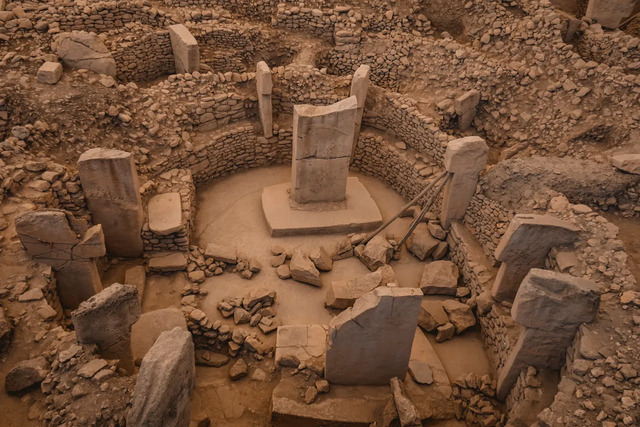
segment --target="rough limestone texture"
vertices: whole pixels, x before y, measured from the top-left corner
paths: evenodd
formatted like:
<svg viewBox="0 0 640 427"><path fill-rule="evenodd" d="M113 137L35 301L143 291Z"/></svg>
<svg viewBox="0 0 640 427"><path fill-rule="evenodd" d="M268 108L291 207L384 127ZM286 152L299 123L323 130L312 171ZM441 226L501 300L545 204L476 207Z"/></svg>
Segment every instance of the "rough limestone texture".
<svg viewBox="0 0 640 427"><path fill-rule="evenodd" d="M199 47L196 40L186 27L181 24L168 26L174 58L176 73L192 73L199 70L200 56Z"/></svg>
<svg viewBox="0 0 640 427"><path fill-rule="evenodd" d="M266 62L262 61L257 63L256 70L256 85L258 97L258 101L259 117L262 124L264 136L266 138L271 138L273 135L273 118L272 95L273 85L271 71Z"/></svg>
<svg viewBox="0 0 640 427"><path fill-rule="evenodd" d="M116 62L100 37L95 34L82 31L73 31L59 34L55 36L52 47L65 66L77 69L87 69L96 73L114 76L116 75Z"/></svg>
<svg viewBox="0 0 640 427"><path fill-rule="evenodd" d="M130 268L125 271L125 275L124 284L131 285L135 286L138 290L139 299L142 303L146 281L146 270L144 266L138 265Z"/></svg>
<svg viewBox="0 0 640 427"><path fill-rule="evenodd" d="M393 255L393 248L389 242L381 235L377 235L367 243L362 251L357 254L359 258L371 271L375 271L382 267L390 262Z"/></svg>
<svg viewBox="0 0 640 427"><path fill-rule="evenodd" d="M22 361L15 365L7 374L5 380L5 390L11 394L20 394L27 391L41 383L50 371L50 365L44 357L41 356L36 358Z"/></svg>
<svg viewBox="0 0 640 427"><path fill-rule="evenodd" d="M327 339L327 327L323 325L287 325L277 327L276 341L275 362L280 366L297 368L301 362L320 375L322 375L325 365L325 355Z"/></svg>
<svg viewBox="0 0 640 427"><path fill-rule="evenodd" d="M316 286L321 286L322 284L319 272L310 258L299 249L296 249L293 254L289 265L291 276L294 280L304 283Z"/></svg>
<svg viewBox="0 0 640 427"><path fill-rule="evenodd" d="M137 287L129 285L124 285L116 283L108 287L81 304L72 314L72 321L75 328L77 340L83 344L96 344L101 355L109 359L119 359L121 367L129 372L133 370L133 362L131 346L131 326L140 318L141 310Z"/></svg>
<svg viewBox="0 0 640 427"><path fill-rule="evenodd" d="M16 232L23 245L29 254L34 260L51 266L55 273L58 295L63 306L74 310L79 304L102 290L102 284L95 259L106 254L104 238L101 224L88 228L86 221L77 219L70 213L62 210L48 210L23 213L15 221Z"/></svg>
<svg viewBox="0 0 640 427"><path fill-rule="evenodd" d="M385 385L394 377L404 378L406 374L423 293L417 288L379 287L357 300L354 305L333 318L329 326L327 347L325 376L331 383L347 385Z"/></svg>
<svg viewBox="0 0 640 427"><path fill-rule="evenodd" d="M420 288L425 295L448 295L455 296L460 275L458 268L453 262L445 260L431 262L425 265L423 271L420 282Z"/></svg>
<svg viewBox="0 0 640 427"><path fill-rule="evenodd" d="M545 259L552 247L567 244L575 241L579 230L575 225L548 215L540 215L518 214L512 220L495 251L495 258L502 263L497 274L492 290L492 296L499 301L511 301L515 296L522 281L532 268L540 268L544 266Z"/></svg>
<svg viewBox="0 0 640 427"><path fill-rule="evenodd" d="M158 194L150 199L147 207L148 211L149 225L150 230L159 235L167 235L179 231L183 229L181 199L179 193L174 192L170 193Z"/></svg>
<svg viewBox="0 0 640 427"><path fill-rule="evenodd" d="M424 330L428 332L436 331L438 327L443 326L449 323L449 319L441 301L425 300L421 302L421 308L418 320L418 325Z"/></svg>
<svg viewBox="0 0 640 427"><path fill-rule="evenodd" d="M150 311L142 314L132 327L131 336L131 342L134 360L139 360L143 359L158 338L163 332L172 330L176 327L186 331L187 325L184 315L180 309L172 307Z"/></svg>
<svg viewBox="0 0 640 427"><path fill-rule="evenodd" d="M443 227L448 228L453 220L459 220L464 218L467 208L475 192L478 179L478 173L484 169L487 162L489 149L485 141L481 137L473 136L450 141L445 152L444 159L445 169L453 175L444 187L443 198L440 218Z"/></svg>
<svg viewBox="0 0 640 427"><path fill-rule="evenodd" d="M476 324L476 319L470 306L455 300L447 300L442 302L442 306L448 316L450 322L454 325L456 334L459 334Z"/></svg>
<svg viewBox="0 0 640 427"><path fill-rule="evenodd" d="M374 272L346 281L335 281L331 283L327 291L325 305L328 307L338 309L345 309L353 305L357 299L378 287L386 285L390 283L396 283L395 273L390 265L384 265Z"/></svg>
<svg viewBox="0 0 640 427"><path fill-rule="evenodd" d="M400 421L400 425L403 427L417 427L422 426L421 415L419 411L407 396L404 388L404 384L397 378L392 378L390 382L392 392L395 405Z"/></svg>
<svg viewBox="0 0 640 427"><path fill-rule="evenodd" d="M636 5L637 0L589 0L586 12L585 17L598 23L607 28L615 29L627 18L631 15Z"/></svg>
<svg viewBox="0 0 640 427"><path fill-rule="evenodd" d="M633 174L640 174L640 154L620 154L612 157L612 164L621 171Z"/></svg>
<svg viewBox="0 0 640 427"><path fill-rule="evenodd" d="M52 85L56 84L60 79L62 75L63 71L62 63L56 62L47 61L38 69L36 77L39 83L47 84Z"/></svg>
<svg viewBox="0 0 640 427"><path fill-rule="evenodd" d="M195 370L194 347L191 333L178 328L163 332L143 359L138 376L134 393L132 407L127 419L127 425L134 427L149 427L153 426L174 427L183 427L189 425L191 416L190 411L190 401L195 383Z"/></svg>
<svg viewBox="0 0 640 427"><path fill-rule="evenodd" d="M353 145L357 107L357 99L354 95L337 103L327 106L299 105L294 106L293 129L292 183L291 194L292 201L297 204L345 202L347 185L348 169Z"/></svg>
<svg viewBox="0 0 640 427"><path fill-rule="evenodd" d="M480 93L478 90L472 89L456 99L454 105L455 111L458 116L458 126L461 131L466 131L471 125L477 113L477 109L480 99Z"/></svg>
<svg viewBox="0 0 640 427"><path fill-rule="evenodd" d="M434 238L429 232L427 224L423 223L420 223L409 238L406 243L408 251L422 261L426 260L430 256L434 253L440 243L440 241Z"/></svg>
<svg viewBox="0 0 640 427"><path fill-rule="evenodd" d="M117 256L134 257L141 255L143 248L141 233L143 222L143 214L138 177L132 153L117 150L101 148L95 148L86 151L80 156L77 166L82 186L94 223L102 224L107 248L110 253Z"/></svg>
<svg viewBox="0 0 640 427"><path fill-rule="evenodd" d="M350 96L355 96L357 99L357 108L355 125L354 138L352 150L352 158L355 153L357 143L360 132L370 79L370 65L360 65L353 75L350 91Z"/></svg>
<svg viewBox="0 0 640 427"><path fill-rule="evenodd" d="M518 291L512 307L512 317L525 328L518 339L498 377L497 394L499 398L503 398L508 394L521 372L529 366L539 369L560 369L566 362L566 351L574 340L577 331L581 324L591 322L598 312L600 297L598 286L591 281L552 271L532 269L523 281Z"/></svg>

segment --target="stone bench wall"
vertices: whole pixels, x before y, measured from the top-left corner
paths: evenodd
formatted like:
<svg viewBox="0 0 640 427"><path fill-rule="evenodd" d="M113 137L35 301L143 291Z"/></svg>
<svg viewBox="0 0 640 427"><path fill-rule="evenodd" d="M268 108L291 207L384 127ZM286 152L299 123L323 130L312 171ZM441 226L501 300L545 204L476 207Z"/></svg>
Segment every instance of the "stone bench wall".
<svg viewBox="0 0 640 427"><path fill-rule="evenodd" d="M168 31L163 30L147 35L125 46L120 47L115 51L111 52L116 62L117 70L117 78L122 81L145 81L154 79L163 76L175 73L175 65L173 52Z"/></svg>
<svg viewBox="0 0 640 427"><path fill-rule="evenodd" d="M158 235L149 229L148 212L145 207L145 221L142 228L142 234L144 250L146 252L180 251L185 252L189 252L191 233L195 216L196 198L195 187L190 169L173 169L159 175L152 181L153 185L142 186L148 188L152 191L145 191L143 205L146 207L150 198L158 194L169 193L176 192L180 194L182 211L182 219L183 229L167 235Z"/></svg>

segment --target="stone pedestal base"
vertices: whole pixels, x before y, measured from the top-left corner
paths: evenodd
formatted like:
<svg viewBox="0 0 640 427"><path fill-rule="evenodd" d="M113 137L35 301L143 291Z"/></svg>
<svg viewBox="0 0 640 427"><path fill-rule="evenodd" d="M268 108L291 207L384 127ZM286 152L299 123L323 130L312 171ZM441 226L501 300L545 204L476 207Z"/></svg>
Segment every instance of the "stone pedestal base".
<svg viewBox="0 0 640 427"><path fill-rule="evenodd" d="M324 211L322 204L314 203L311 210L309 205L305 210L292 208L290 202L290 182L265 188L262 194L262 205L264 214L272 236L276 237L311 234L320 234L362 232L376 228L382 223L382 217L376 204L363 184L355 176L347 179L346 204L343 209L335 209L335 206L327 206Z"/></svg>

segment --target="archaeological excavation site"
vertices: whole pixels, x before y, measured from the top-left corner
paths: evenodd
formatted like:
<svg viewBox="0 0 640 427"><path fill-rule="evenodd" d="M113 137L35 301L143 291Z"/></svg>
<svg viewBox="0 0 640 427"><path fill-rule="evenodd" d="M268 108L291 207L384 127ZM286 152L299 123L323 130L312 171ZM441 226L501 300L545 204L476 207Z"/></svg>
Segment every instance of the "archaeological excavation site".
<svg viewBox="0 0 640 427"><path fill-rule="evenodd" d="M640 0L0 0L0 427L62 426L149 427L494 427L640 427L640 115Z"/></svg>

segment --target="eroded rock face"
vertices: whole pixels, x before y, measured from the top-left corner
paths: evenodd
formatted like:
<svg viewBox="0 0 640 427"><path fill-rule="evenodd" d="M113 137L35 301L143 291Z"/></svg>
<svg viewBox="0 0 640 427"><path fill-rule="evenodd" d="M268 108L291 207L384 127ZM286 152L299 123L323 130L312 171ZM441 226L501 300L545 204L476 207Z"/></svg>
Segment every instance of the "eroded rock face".
<svg viewBox="0 0 640 427"><path fill-rule="evenodd" d="M190 400L195 382L194 346L191 334L179 328L163 332L142 361L133 397L133 405L127 419L127 425L135 427L146 426L156 426L177 427L188 426L190 421Z"/></svg>
<svg viewBox="0 0 640 427"><path fill-rule="evenodd" d="M4 314L4 310L0 307L0 352L2 352L9 344L11 340L12 332L12 328L11 324Z"/></svg>
<svg viewBox="0 0 640 427"><path fill-rule="evenodd" d="M95 34L82 31L74 31L59 34L53 41L52 48L61 59L64 64L70 68L87 69L96 73L114 76L116 75L116 63L113 57L99 36Z"/></svg>

